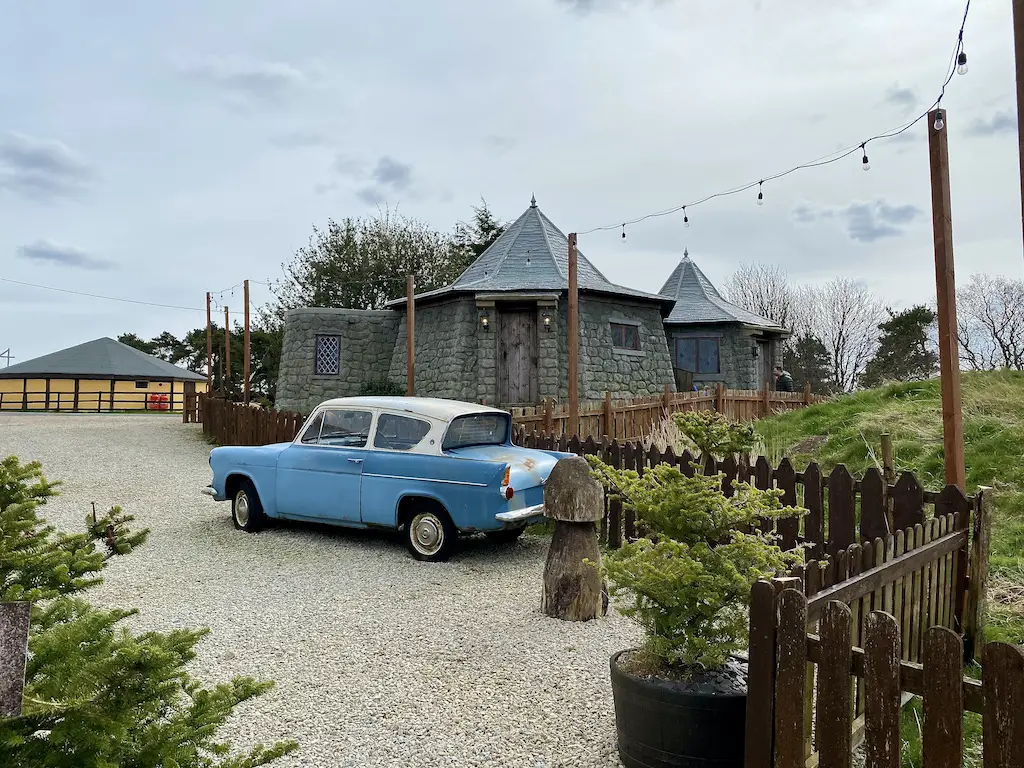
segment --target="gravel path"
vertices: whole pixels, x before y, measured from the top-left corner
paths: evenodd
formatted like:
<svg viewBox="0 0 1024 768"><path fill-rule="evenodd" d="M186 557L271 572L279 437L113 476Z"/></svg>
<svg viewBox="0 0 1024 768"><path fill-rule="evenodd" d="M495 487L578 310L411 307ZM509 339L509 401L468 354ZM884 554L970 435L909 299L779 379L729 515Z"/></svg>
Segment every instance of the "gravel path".
<svg viewBox="0 0 1024 768"><path fill-rule="evenodd" d="M134 554L111 561L103 584L89 593L97 605L141 608L135 626L150 629L207 626L213 631L200 645L194 672L207 684L241 673L277 682L269 693L242 706L223 733L240 746L290 737L300 741L300 749L275 766L493 766L534 768L618 766L607 659L615 651L636 644L640 632L618 614L583 624L549 620L538 611L547 541L527 535L513 546L497 546L472 538L448 564L426 564L412 560L397 537L292 524L249 536L232 528L228 503L216 503L199 492L209 481L208 450L199 429L168 415L0 414L0 454L41 460L48 479L63 481L62 493L42 510L60 528L78 529L91 501L102 510L116 503L153 531L147 544Z"/></svg>

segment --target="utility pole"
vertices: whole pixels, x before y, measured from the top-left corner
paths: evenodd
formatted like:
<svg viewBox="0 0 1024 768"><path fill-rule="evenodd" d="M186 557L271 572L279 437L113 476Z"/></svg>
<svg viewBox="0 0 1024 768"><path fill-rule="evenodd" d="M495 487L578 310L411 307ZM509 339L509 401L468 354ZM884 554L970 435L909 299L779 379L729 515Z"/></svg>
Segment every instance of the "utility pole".
<svg viewBox="0 0 1024 768"><path fill-rule="evenodd" d="M1024 233L1024 0L1012 0L1016 79L1018 146L1021 189L1022 219L1022 233Z"/></svg>
<svg viewBox="0 0 1024 768"><path fill-rule="evenodd" d="M250 398L250 368L251 364L250 325L250 310L249 287L249 281L247 278L244 282L244 332L243 349L244 402L248 405Z"/></svg>
<svg viewBox="0 0 1024 768"><path fill-rule="evenodd" d="M568 320L567 324L568 344L568 405L569 409L568 428L568 436L579 435L578 365L579 339L578 316L577 233L570 233L568 237Z"/></svg>
<svg viewBox="0 0 1024 768"><path fill-rule="evenodd" d="M937 310L945 472L947 485L955 485L966 493L963 424L956 313L956 297L952 232L948 154L948 112L940 107L928 113L928 127L936 282ZM943 121L936 129L936 119L940 115Z"/></svg>
<svg viewBox="0 0 1024 768"><path fill-rule="evenodd" d="M208 396L212 394L212 327L211 304L211 295L209 291L206 294L206 327L207 349L207 386L206 391Z"/></svg>
<svg viewBox="0 0 1024 768"><path fill-rule="evenodd" d="M222 378L222 386L226 396L230 396L229 388L229 384L231 376L230 349L230 338L229 311L228 307L225 307L225 322L224 343L225 347L224 362L224 374Z"/></svg>
<svg viewBox="0 0 1024 768"><path fill-rule="evenodd" d="M414 358L415 344L415 298L414 294L415 284L414 276L410 273L407 277L407 315L406 319L407 371L407 396L415 396L415 362Z"/></svg>

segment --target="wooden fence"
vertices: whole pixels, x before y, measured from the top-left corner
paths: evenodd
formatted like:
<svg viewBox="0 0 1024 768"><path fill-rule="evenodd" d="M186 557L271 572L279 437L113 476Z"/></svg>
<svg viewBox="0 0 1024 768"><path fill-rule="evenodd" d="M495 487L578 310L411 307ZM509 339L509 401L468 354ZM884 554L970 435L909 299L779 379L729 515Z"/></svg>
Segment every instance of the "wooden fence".
<svg viewBox="0 0 1024 768"><path fill-rule="evenodd" d="M125 391L112 389L108 391L40 390L36 391L0 392L0 410L56 411L79 412L147 411L152 412L180 411L189 395L180 391L164 392L142 390L134 391Z"/></svg>
<svg viewBox="0 0 1024 768"><path fill-rule="evenodd" d="M861 479L855 479L844 465L838 465L826 477L815 462L802 471L796 471L789 459L784 459L775 467L763 456L750 463L729 458L723 461L706 460L700 469L706 473L723 472L723 492L732 496L734 482L747 482L761 489L777 488L783 490L782 503L806 507L809 513L801 519L781 520L774 524L786 549L805 544L808 558L841 557L851 545L868 543L896 532L921 526L923 535L930 519L953 515L963 525L979 502L978 497L966 497L956 486L948 486L939 492L925 490L912 472L905 472L889 483L877 469L870 468ZM670 447L663 452L655 448L646 449L634 441L604 441L557 438L534 433L522 437L521 444L527 447L599 456L613 467L642 471L659 464L676 465L685 473L692 474L695 458L687 450L678 455ZM635 520L631 511L623 511L619 502L611 501L601 530L603 542L614 548L635 535Z"/></svg>
<svg viewBox="0 0 1024 768"><path fill-rule="evenodd" d="M982 655L991 698L981 684L963 679L963 662L975 658L983 631L983 605L988 565L988 490L979 493L970 539L966 511L939 515L914 528L846 549L823 565L812 561L789 577L756 584L751 593L746 749L745 768L789 768L818 765L850 768L852 749L865 741L869 766L900 766L899 710L913 694L925 696L924 766L961 766L961 726L963 710L978 712L998 721L991 742L986 732L985 747L1001 751L999 732L1006 729L1006 707L1015 707L1017 735L1024 726L1024 692L1005 693L1024 684L1024 656L1010 646L987 645ZM992 762L986 751L985 766L1018 766L1022 763Z"/></svg>
<svg viewBox="0 0 1024 768"><path fill-rule="evenodd" d="M766 386L763 390L730 390L720 386L713 390L701 392L671 392L667 386L663 395L625 400L613 400L609 391L603 401L581 401L579 408L579 436L581 440L587 437L617 439L639 439L649 435L658 428L667 415L675 412L694 410L715 410L734 422L750 421L783 411L798 409L823 401L823 397L812 394L808 386L803 392L776 392ZM549 399L539 406L510 408L515 426L524 431L559 436L566 433L569 417L567 405L556 405Z"/></svg>
<svg viewBox="0 0 1024 768"><path fill-rule="evenodd" d="M282 412L234 403L222 398L202 396L198 397L198 408L190 408L187 404L182 419L186 423L197 418L202 424L204 434L221 445L260 445L292 441L306 419L302 414L291 412Z"/></svg>

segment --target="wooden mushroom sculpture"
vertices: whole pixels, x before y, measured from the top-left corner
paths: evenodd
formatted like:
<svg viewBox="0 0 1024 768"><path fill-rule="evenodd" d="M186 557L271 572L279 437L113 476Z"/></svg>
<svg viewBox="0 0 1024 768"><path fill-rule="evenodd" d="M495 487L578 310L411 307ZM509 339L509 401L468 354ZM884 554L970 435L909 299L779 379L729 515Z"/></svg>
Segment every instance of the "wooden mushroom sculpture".
<svg viewBox="0 0 1024 768"><path fill-rule="evenodd" d="M552 470L546 483L544 497L545 515L556 521L544 572L542 610L547 616L570 621L586 621L605 614L607 607L607 598L599 569L600 557L596 527L604 513L604 498L602 486L591 477L587 461L579 456L560 459Z"/></svg>

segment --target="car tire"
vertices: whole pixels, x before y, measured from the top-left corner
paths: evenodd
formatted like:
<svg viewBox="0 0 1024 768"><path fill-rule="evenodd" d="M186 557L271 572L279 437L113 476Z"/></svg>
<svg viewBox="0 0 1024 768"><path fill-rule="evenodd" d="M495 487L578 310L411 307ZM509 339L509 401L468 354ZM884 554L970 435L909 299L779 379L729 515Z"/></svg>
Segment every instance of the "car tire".
<svg viewBox="0 0 1024 768"><path fill-rule="evenodd" d="M256 532L265 527L266 519L261 502L254 486L250 480L246 479L241 481L232 499L232 520L235 528L248 532Z"/></svg>
<svg viewBox="0 0 1024 768"><path fill-rule="evenodd" d="M505 529L484 532L490 541L499 544L510 544L516 542L526 529L525 525L517 528Z"/></svg>
<svg viewBox="0 0 1024 768"><path fill-rule="evenodd" d="M443 562L449 558L457 545L458 531L446 511L437 506L423 506L416 509L405 526L406 544L413 557L418 560L428 562Z"/></svg>

